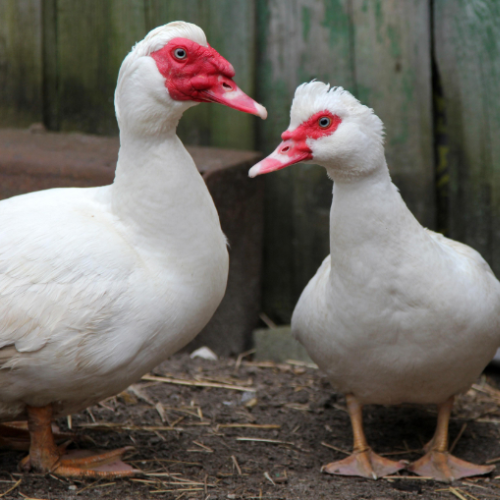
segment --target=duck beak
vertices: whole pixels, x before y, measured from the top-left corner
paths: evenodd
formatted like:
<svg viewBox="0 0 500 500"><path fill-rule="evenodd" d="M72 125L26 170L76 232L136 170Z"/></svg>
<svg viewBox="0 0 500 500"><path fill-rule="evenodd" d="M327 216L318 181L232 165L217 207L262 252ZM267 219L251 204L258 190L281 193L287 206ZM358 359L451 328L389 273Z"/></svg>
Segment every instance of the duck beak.
<svg viewBox="0 0 500 500"><path fill-rule="evenodd" d="M312 160L313 157L312 152L309 148L298 148L293 140L285 140L280 144L276 150L251 168L248 173L249 177L253 178L259 175L264 174L282 169L286 167L303 161Z"/></svg>
<svg viewBox="0 0 500 500"><path fill-rule="evenodd" d="M267 118L267 109L255 101L242 91L235 83L232 79L222 75L217 78L217 83L210 88L203 91L202 93L204 98L208 101L218 103L240 111L256 115L263 119Z"/></svg>

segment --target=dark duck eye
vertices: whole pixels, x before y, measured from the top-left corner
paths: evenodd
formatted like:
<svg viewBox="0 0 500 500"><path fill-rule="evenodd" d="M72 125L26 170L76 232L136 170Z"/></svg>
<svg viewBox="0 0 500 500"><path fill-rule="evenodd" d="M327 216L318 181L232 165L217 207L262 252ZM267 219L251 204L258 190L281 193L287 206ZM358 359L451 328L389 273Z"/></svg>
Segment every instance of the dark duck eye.
<svg viewBox="0 0 500 500"><path fill-rule="evenodd" d="M331 123L331 119L328 117L321 117L318 122L320 127L323 128L327 128Z"/></svg>
<svg viewBox="0 0 500 500"><path fill-rule="evenodd" d="M181 48L177 48L176 50L175 48L174 54L177 59L185 59L187 55L186 50Z"/></svg>

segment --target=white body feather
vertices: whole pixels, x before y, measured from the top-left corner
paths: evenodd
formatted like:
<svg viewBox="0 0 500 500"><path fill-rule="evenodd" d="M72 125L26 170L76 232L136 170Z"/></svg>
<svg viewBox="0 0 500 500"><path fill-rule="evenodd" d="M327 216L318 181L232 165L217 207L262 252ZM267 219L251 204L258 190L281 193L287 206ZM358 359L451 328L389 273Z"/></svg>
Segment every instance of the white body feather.
<svg viewBox="0 0 500 500"><path fill-rule="evenodd" d="M500 345L500 284L487 264L478 253L469 247L424 229L411 214L391 181L383 155L376 156L378 145L362 127L367 122L361 115L369 109L359 104L360 117L349 120L355 106L344 116L334 104L330 109L345 118L347 132L355 125L371 155L365 165L360 160L360 151L348 155L349 137L340 127L331 137L337 143L328 145L327 137L319 147L311 145L317 162L324 164L335 182L330 221L330 253L304 290L293 314L292 332L305 346L313 360L325 371L336 388L345 393L352 393L363 403L387 404L410 403L441 403L453 395L465 390L475 381ZM320 107L328 104L328 94L338 93L332 99L335 104L343 90L322 89ZM342 159L325 156L331 149L345 152Z"/></svg>
<svg viewBox="0 0 500 500"><path fill-rule="evenodd" d="M191 340L208 322L224 295L228 270L226 242L213 201L192 159L174 132L182 112L194 103L172 101L151 58L144 55L144 43L158 44L150 34L125 60L119 78L116 99L120 128L121 147L114 185L100 188L55 189L16 197L0 202L0 419L7 420L23 417L25 405L43 406L53 402L56 415L72 413L120 391ZM156 30L163 44L170 37L195 35L204 40L200 29L183 23L175 23L174 29L166 27Z"/></svg>

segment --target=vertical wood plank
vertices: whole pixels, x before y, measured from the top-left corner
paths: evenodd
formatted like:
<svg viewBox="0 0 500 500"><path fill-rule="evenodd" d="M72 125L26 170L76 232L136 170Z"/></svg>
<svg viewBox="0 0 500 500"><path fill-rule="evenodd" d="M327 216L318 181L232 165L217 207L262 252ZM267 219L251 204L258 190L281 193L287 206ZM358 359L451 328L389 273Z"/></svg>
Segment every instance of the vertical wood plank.
<svg viewBox="0 0 500 500"><path fill-rule="evenodd" d="M254 96L255 70L255 5L253 0L212 0L208 2L210 23L207 35L210 44L233 65L236 73L235 80L239 87L250 96ZM256 123L259 118L219 105L210 105L210 123L211 145L221 147L240 149L253 149L255 145L255 133Z"/></svg>
<svg viewBox="0 0 500 500"><path fill-rule="evenodd" d="M432 228L435 223L432 111L431 50L430 42L431 38L429 2L421 0L408 0L404 2L380 0L353 0L352 9L355 30L354 47L357 96L361 102L372 107L385 124L386 132L386 156L393 180L401 191L403 197L414 214L423 225Z"/></svg>
<svg viewBox="0 0 500 500"><path fill-rule="evenodd" d="M500 272L500 102L498 95L500 76L500 4L493 0L478 0L473 2L462 0L442 0L434 2L434 32L437 69L441 82L447 121L449 185L448 235L465 242L478 250L489 262L498 276Z"/></svg>
<svg viewBox="0 0 500 500"><path fill-rule="evenodd" d="M290 105L297 85L315 78L353 90L352 57L352 38L348 0L258 0L258 97L268 109L270 118L259 126L259 144L267 154L279 144L281 133L288 127ZM289 168L266 177L266 212L264 280L264 310L279 322L288 322L297 299L307 282L313 275L322 260L329 252L329 214L332 186L321 167L301 165Z"/></svg>
<svg viewBox="0 0 500 500"><path fill-rule="evenodd" d="M115 134L117 130L113 101L118 72L121 62L135 42L143 38L146 32L144 5L143 0L87 0L83 2L75 2L71 0L57 0L57 55L59 82L58 97L59 101L60 125L61 130L74 130L102 134Z"/></svg>
<svg viewBox="0 0 500 500"><path fill-rule="evenodd" d="M58 87L59 79L58 69L57 26L57 0L43 0L42 7L43 37L43 113L45 126L50 130L58 131L60 127L60 112Z"/></svg>
<svg viewBox="0 0 500 500"><path fill-rule="evenodd" d="M25 127L34 122L41 122L43 117L42 78L42 35L41 12L41 0L0 0L0 126L6 126Z"/></svg>

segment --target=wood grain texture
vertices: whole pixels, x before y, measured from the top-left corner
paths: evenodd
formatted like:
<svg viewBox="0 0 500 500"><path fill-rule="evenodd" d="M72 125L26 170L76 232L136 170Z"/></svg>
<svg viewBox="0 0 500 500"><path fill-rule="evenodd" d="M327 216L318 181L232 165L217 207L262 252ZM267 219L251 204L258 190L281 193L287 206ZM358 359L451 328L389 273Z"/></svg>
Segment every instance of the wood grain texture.
<svg viewBox="0 0 500 500"><path fill-rule="evenodd" d="M434 3L434 33L437 68L441 81L447 122L449 186L448 235L465 242L480 251L492 266L495 272L500 275L500 102L498 95L500 76L500 3L493 0L441 0Z"/></svg>
<svg viewBox="0 0 500 500"><path fill-rule="evenodd" d="M146 26L143 0L87 0L83 2L75 2L71 0L57 0L57 49L59 122L61 131L76 130L101 134L116 134L118 130L114 111L114 93L119 68L123 59L135 43L143 38L146 33Z"/></svg>
<svg viewBox="0 0 500 500"><path fill-rule="evenodd" d="M281 133L288 127L290 106L297 84L316 78L353 89L351 42L351 26L347 0L258 0L258 98L268 109L269 117L266 122L259 124L259 145L267 154L279 144ZM295 303L305 285L329 251L328 220L332 186L321 167L300 165L266 176L266 208L264 282L264 310L279 322L288 322Z"/></svg>
<svg viewBox="0 0 500 500"><path fill-rule="evenodd" d="M43 0L42 5L43 41L43 121L47 129L57 131L60 127L59 99L58 86L59 88L57 33L57 0Z"/></svg>
<svg viewBox="0 0 500 500"><path fill-rule="evenodd" d="M0 126L12 126L23 127L35 122L41 122L43 118L42 84L43 78L41 0L0 0Z"/></svg>
<svg viewBox="0 0 500 500"><path fill-rule="evenodd" d="M253 0L213 0L208 2L210 23L207 34L209 42L220 54L231 62L236 72L235 81L242 90L252 96L255 96L255 4ZM255 128L260 118L218 105L210 105L210 118L209 122L211 138L210 144L214 146L241 149L253 149L255 145Z"/></svg>
<svg viewBox="0 0 500 500"><path fill-rule="evenodd" d="M435 224L434 177L432 115L431 45L431 36L429 2L420 0L406 0L402 2L390 0L352 0L352 10L355 36L354 40L356 93L362 103L372 107L385 124L386 134L386 155L392 178L412 212L424 226L433 228Z"/></svg>

